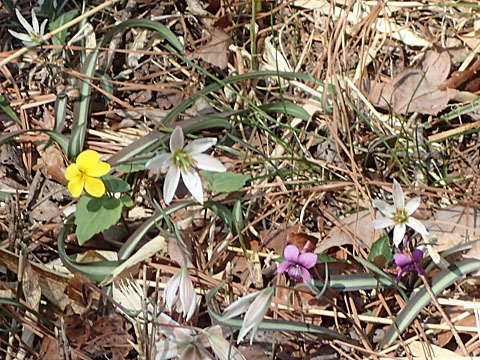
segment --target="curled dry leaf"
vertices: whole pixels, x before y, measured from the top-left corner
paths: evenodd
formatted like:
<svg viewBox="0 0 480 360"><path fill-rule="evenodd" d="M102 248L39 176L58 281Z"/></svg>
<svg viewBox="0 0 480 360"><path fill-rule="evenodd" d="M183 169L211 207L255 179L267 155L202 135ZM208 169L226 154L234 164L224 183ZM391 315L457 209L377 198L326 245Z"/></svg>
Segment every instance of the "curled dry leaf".
<svg viewBox="0 0 480 360"><path fill-rule="evenodd" d="M391 107L394 113L418 112L424 114L436 115L446 107L449 101L455 97L458 91L454 89L439 90L438 87L447 79L450 72L450 55L445 51L438 53L435 51L431 50L426 52L424 60L421 68L409 68L396 75L394 79L390 82L371 82L368 96L373 105L387 110Z"/></svg>

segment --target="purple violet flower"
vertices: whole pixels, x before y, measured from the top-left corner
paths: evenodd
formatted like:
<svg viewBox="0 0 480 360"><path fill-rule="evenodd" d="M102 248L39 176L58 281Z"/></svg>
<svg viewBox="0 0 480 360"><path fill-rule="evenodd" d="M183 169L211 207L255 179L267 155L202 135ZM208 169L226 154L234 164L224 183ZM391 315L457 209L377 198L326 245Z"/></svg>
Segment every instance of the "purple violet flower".
<svg viewBox="0 0 480 360"><path fill-rule="evenodd" d="M423 268L417 265L422 262L423 258L423 252L418 249L414 249L411 257L405 254L401 253L395 254L394 259L395 263L400 269L397 276L397 283L401 277L404 272L415 271L420 275L424 275L426 274Z"/></svg>
<svg viewBox="0 0 480 360"><path fill-rule="evenodd" d="M299 249L294 245L289 245L285 247L284 252L285 261L279 264L277 269L277 273L282 274L287 272L290 277L298 281L302 279L304 283L308 283L312 280L308 269L310 269L316 264L317 260L317 254L310 252L304 252L300 253Z"/></svg>

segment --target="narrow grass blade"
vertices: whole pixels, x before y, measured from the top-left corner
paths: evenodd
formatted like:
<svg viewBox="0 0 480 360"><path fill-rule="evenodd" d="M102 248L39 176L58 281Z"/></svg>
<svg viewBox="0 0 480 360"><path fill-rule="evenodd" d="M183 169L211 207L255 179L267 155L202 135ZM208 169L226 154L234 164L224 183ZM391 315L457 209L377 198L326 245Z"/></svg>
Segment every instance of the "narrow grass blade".
<svg viewBox="0 0 480 360"><path fill-rule="evenodd" d="M158 33L178 51L182 52L184 49L182 44L174 33L164 25L156 21L151 20L147 19L132 19L124 22L116 26L108 33L103 41L103 45L110 41L114 34L125 29L130 28L138 27L155 31Z"/></svg>
<svg viewBox="0 0 480 360"><path fill-rule="evenodd" d="M140 226L136 230L127 240L124 244L119 251L118 255L119 259L123 260L129 257L135 249L138 244L149 230L158 222L164 218L164 216L167 216L179 210L187 207L193 205L198 205L191 201L186 201L173 204L165 209L164 213L156 212L152 217L147 220Z"/></svg>
<svg viewBox="0 0 480 360"><path fill-rule="evenodd" d="M310 117L309 113L301 107L293 103L284 101L286 102L279 102L266 104L259 107L266 112L285 113L288 115L299 118L305 121L309 121Z"/></svg>
<svg viewBox="0 0 480 360"><path fill-rule="evenodd" d="M51 130L37 129L32 129L28 130L22 130L10 132L6 134L2 135L0 135L0 146L9 141L20 135L31 132L42 132L47 134L48 135L62 147L62 149L67 150L68 144L68 139L64 136L61 134Z"/></svg>
<svg viewBox="0 0 480 360"><path fill-rule="evenodd" d="M292 72L261 71L258 71L234 76L224 80L220 83L214 83L204 88L184 101L169 113L162 121L162 125L168 126L174 119L191 106L200 98L204 97L209 94L218 90L227 85L237 82L265 77L279 77L287 79L298 79L311 82L318 85L324 85L324 83L310 75Z"/></svg>
<svg viewBox="0 0 480 360"><path fill-rule="evenodd" d="M74 159L83 149L89 113L91 88L89 79L93 77L95 73L98 54L100 50L95 50L90 53L83 66L82 72L85 76L86 80L81 80L80 91L80 99L76 104L74 110L74 120L72 126L72 136L68 148L67 154L70 159ZM124 22L116 26L107 33L100 46L103 47L109 42L116 33L125 29L135 27L145 28L156 31L161 35L174 47L179 51L183 51L183 46L175 35L164 25L154 21L146 19L132 19Z"/></svg>
<svg viewBox="0 0 480 360"><path fill-rule="evenodd" d="M12 120L16 122L17 124L22 125L21 121L18 117L14 111L10 106L6 99L3 95L0 95L0 109L5 112L5 114L9 116Z"/></svg>
<svg viewBox="0 0 480 360"><path fill-rule="evenodd" d="M48 319L41 313L31 308L30 308L23 304L15 300L7 298L0 297L0 305L10 305L18 308L22 310L23 311L27 311L38 317L42 322L42 324L50 328L51 329L53 329L55 325L52 321Z"/></svg>
<svg viewBox="0 0 480 360"><path fill-rule="evenodd" d="M403 308L395 319L396 327L392 325L389 327L381 343L380 347L383 347L392 343L411 323L424 307L428 305L430 301L430 295L423 286L419 291L414 294L409 300L406 306ZM480 260L468 259L460 262L455 265L451 265L448 269L445 269L433 277L431 284L432 292L437 296L444 290L455 282L459 280L465 275L469 273L480 269Z"/></svg>
<svg viewBox="0 0 480 360"><path fill-rule="evenodd" d="M307 323L292 321L268 320L264 320L260 324L257 330L266 331L280 331L303 332L314 334L330 339L335 339L347 342L353 344L358 344L354 340L328 328ZM243 323L243 319L239 317L228 319L223 319L221 315L215 311L212 303L212 299L223 286L226 282L222 282L207 294L207 299L208 313L213 321L223 326L227 326L234 329L240 329Z"/></svg>

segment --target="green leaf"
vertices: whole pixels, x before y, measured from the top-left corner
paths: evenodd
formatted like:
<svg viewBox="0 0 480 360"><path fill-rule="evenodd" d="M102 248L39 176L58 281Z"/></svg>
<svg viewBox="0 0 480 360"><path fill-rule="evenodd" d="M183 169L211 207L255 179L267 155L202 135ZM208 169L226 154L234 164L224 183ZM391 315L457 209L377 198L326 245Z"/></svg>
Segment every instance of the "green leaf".
<svg viewBox="0 0 480 360"><path fill-rule="evenodd" d="M134 205L133 201L129 195L123 194L120 198L120 200L122 203L124 207L128 208L133 206Z"/></svg>
<svg viewBox="0 0 480 360"><path fill-rule="evenodd" d="M301 119L307 121L310 119L310 116L306 110L295 104L290 102L279 102L275 103L266 104L259 107L266 112L274 112L285 113L291 116L293 116Z"/></svg>
<svg viewBox="0 0 480 360"><path fill-rule="evenodd" d="M114 87L110 77L106 75L103 73L97 71L95 74L98 78L100 78L100 87L108 93L113 95L114 93ZM105 97L105 103L107 106L110 102L110 98L106 96Z"/></svg>
<svg viewBox="0 0 480 360"><path fill-rule="evenodd" d="M342 261L334 257L328 255L324 252L323 252L317 255L317 263L324 263L333 262L337 262Z"/></svg>
<svg viewBox="0 0 480 360"><path fill-rule="evenodd" d="M200 173L202 177L206 179L212 192L231 192L236 191L243 187L248 180L250 179L250 175L241 174L230 172L226 172L222 173L205 171L206 170L201 170Z"/></svg>
<svg viewBox="0 0 480 360"><path fill-rule="evenodd" d="M130 185L125 181L112 175L106 175L102 177L102 179L105 185L108 190L109 191L113 193L118 193L118 192L122 193L126 192L130 190Z"/></svg>
<svg viewBox="0 0 480 360"><path fill-rule="evenodd" d="M130 163L128 164L120 165L116 167L116 171L119 173L125 172L126 173L132 173L146 170L144 164L138 164Z"/></svg>
<svg viewBox="0 0 480 360"><path fill-rule="evenodd" d="M385 264L389 263L392 257L392 253L388 235L384 235L372 244L368 257L368 261L376 265L380 268L384 268Z"/></svg>
<svg viewBox="0 0 480 360"><path fill-rule="evenodd" d="M122 210L122 202L118 199L111 199L104 196L100 198L96 198L85 194L78 202L75 217L76 233L79 245L83 245L87 241L94 235L109 228L117 223L120 218Z"/></svg>
<svg viewBox="0 0 480 360"><path fill-rule="evenodd" d="M51 32L52 31L67 23L73 19L74 18L75 18L78 12L75 8L61 15L54 20L50 22L49 28ZM64 45L66 40L67 30L68 29L65 29L52 37L52 43L55 45Z"/></svg>
<svg viewBox="0 0 480 360"><path fill-rule="evenodd" d="M22 125L21 121L18 117L14 111L10 106L6 99L3 95L0 95L0 109L14 121L18 124L21 125Z"/></svg>

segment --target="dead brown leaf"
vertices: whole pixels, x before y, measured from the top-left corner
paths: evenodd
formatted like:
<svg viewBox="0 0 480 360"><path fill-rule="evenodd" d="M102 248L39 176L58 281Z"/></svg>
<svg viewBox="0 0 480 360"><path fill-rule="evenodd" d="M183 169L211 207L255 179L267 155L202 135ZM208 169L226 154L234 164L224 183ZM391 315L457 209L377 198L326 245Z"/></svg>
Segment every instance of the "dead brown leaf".
<svg viewBox="0 0 480 360"><path fill-rule="evenodd" d="M464 257L467 258L472 258L478 260L480 260L480 240L477 240L473 245L471 249L466 253Z"/></svg>
<svg viewBox="0 0 480 360"><path fill-rule="evenodd" d="M300 230L300 226L297 224L287 228L283 228L272 230L261 230L260 235L262 244L268 249L273 250L279 255L283 255L283 250L287 244L287 238L292 235L298 233Z"/></svg>
<svg viewBox="0 0 480 360"><path fill-rule="evenodd" d="M124 359L132 348L132 345L128 342L133 340L133 337L128 332L132 325L124 319L120 314L113 313L99 319L93 324L91 334L92 336L88 345L83 349L93 356L105 356L105 354L111 352L112 354L112 359Z"/></svg>
<svg viewBox="0 0 480 360"><path fill-rule="evenodd" d="M410 68L405 70L400 73L390 82L373 82L370 88L369 97L373 105L387 110L391 107L395 113L418 112L424 114L436 115L446 107L449 101L453 99L458 92L457 90L448 88L442 91L438 88L448 77L451 65L450 60L450 55L445 51L439 53L432 50L426 52L421 68Z"/></svg>
<svg viewBox="0 0 480 360"><path fill-rule="evenodd" d="M450 306L443 309L449 315L450 319L454 319L456 317L466 312L465 308L460 306ZM457 326L476 326L476 320L474 314L471 314L466 317L462 318L454 323ZM453 336L453 333L450 331L443 331L438 336L438 346L443 347L449 343ZM445 321L442 317L441 324L445 324Z"/></svg>
<svg viewBox="0 0 480 360"><path fill-rule="evenodd" d="M472 237L476 237L480 236L480 209L471 207L466 207L458 205L455 206L438 210L432 218L423 222L431 234L436 237L436 244L434 244L435 250L439 252L449 249L457 245L473 240Z"/></svg>
<svg viewBox="0 0 480 360"><path fill-rule="evenodd" d="M222 30L216 27L211 33L211 40L201 49L193 55L193 59L199 58L209 63L222 69L226 69L228 62L228 48L230 41L230 36Z"/></svg>
<svg viewBox="0 0 480 360"><path fill-rule="evenodd" d="M25 264L24 272L22 282L22 286L26 301L30 308L38 311L42 292L41 293L41 288L39 284L39 277L37 273L32 267L32 266L28 260Z"/></svg>
<svg viewBox="0 0 480 360"><path fill-rule="evenodd" d="M56 340L56 339L46 336L45 336L42 341L41 347L39 353L41 359L58 360L62 360L65 358L60 355L58 344Z"/></svg>
<svg viewBox="0 0 480 360"><path fill-rule="evenodd" d="M320 253L332 247L346 245L352 245L352 235L359 241L361 246L368 248L370 248L371 244L374 240L375 229L370 225L372 220L369 210L365 210L357 213L351 214L340 220L339 220L343 225L342 227L336 226L329 232L325 238L318 242L314 253Z"/></svg>
<svg viewBox="0 0 480 360"><path fill-rule="evenodd" d="M56 306L63 310L70 301L64 294L64 291L67 285L68 280L70 277L50 269L42 264L30 262L31 266L38 276L39 285L41 286L41 291L44 296ZM12 253L5 249L0 249L0 264L4 265L8 269L13 272L18 271L18 264L19 260L18 255Z"/></svg>

